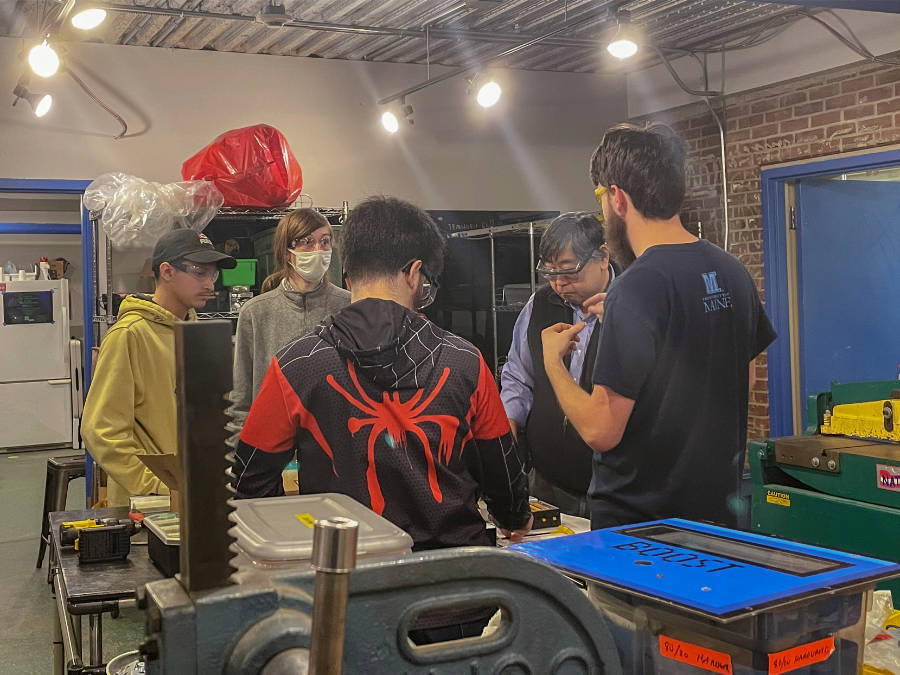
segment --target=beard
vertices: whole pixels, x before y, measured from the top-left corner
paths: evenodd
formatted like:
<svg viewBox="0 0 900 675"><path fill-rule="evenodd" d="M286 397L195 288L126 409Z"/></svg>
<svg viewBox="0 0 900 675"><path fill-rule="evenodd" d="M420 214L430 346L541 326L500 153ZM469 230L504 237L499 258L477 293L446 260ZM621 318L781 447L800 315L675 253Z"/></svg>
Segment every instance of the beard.
<svg viewBox="0 0 900 675"><path fill-rule="evenodd" d="M629 266L636 260L636 256L627 236L627 227L624 219L619 216L610 208L609 213L605 218L604 226L606 233L606 242L609 248L612 258L620 265L623 270Z"/></svg>

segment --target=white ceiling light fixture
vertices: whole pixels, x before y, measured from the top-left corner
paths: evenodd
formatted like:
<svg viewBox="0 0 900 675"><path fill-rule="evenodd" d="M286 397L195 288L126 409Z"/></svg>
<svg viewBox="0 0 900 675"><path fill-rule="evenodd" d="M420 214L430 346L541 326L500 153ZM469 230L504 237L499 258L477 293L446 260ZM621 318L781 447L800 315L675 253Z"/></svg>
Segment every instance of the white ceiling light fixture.
<svg viewBox="0 0 900 675"><path fill-rule="evenodd" d="M400 128L400 120L403 119L409 124L413 126L414 122L413 116L414 112L412 105L407 103L404 98L399 103L395 102L383 110L380 118L382 127L390 134L394 134L398 132Z"/></svg>
<svg viewBox="0 0 900 675"><path fill-rule="evenodd" d="M390 111L385 111L381 117L381 124L386 131L391 134L397 133L399 129L399 121L394 113Z"/></svg>
<svg viewBox="0 0 900 675"><path fill-rule="evenodd" d="M46 78L50 77L58 71L60 63L59 57L53 48L49 44L45 38L41 44L35 46L29 51L28 58L28 62L31 69L35 74L41 77Z"/></svg>
<svg viewBox="0 0 900 675"><path fill-rule="evenodd" d="M501 99L503 92L502 84L503 80L494 73L478 73L467 80L468 82L467 91L468 95L473 96L476 103L481 107L486 109L495 106Z"/></svg>
<svg viewBox="0 0 900 675"><path fill-rule="evenodd" d="M478 89L476 97L476 101L482 108L489 108L494 106L500 99L502 95L502 88L496 81L490 80L481 85Z"/></svg>
<svg viewBox="0 0 900 675"><path fill-rule="evenodd" d="M639 51L637 32L631 22L631 13L627 10L619 10L616 17L618 26L616 33L613 39L607 46L607 50L613 57L624 60L633 56Z"/></svg>
<svg viewBox="0 0 900 675"><path fill-rule="evenodd" d="M14 89L13 94L16 98L12 105L15 106L19 99L25 99L31 106L36 117L40 118L46 115L52 106L53 99L50 94L32 94L21 80Z"/></svg>
<svg viewBox="0 0 900 675"><path fill-rule="evenodd" d="M107 16L107 11L102 7L92 2L79 2L76 6L71 18L71 22L74 27L80 30L91 30L103 23Z"/></svg>

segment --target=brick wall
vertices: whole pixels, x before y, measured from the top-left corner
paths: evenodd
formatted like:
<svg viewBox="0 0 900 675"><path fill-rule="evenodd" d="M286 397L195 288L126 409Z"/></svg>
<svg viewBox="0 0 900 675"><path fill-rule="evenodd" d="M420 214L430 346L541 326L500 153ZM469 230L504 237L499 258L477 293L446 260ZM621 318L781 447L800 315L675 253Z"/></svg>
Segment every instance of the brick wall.
<svg viewBox="0 0 900 675"><path fill-rule="evenodd" d="M760 170L768 165L900 143L900 68L865 62L729 96L725 98L726 160L729 182L730 250L747 266L765 300L763 273ZM671 124L689 145L688 194L682 215L685 226L695 233L702 222L703 236L720 245L723 239L719 130L703 102L640 118L634 121L658 120ZM769 430L767 369L764 355L757 369L758 381L750 400L749 438L765 437Z"/></svg>

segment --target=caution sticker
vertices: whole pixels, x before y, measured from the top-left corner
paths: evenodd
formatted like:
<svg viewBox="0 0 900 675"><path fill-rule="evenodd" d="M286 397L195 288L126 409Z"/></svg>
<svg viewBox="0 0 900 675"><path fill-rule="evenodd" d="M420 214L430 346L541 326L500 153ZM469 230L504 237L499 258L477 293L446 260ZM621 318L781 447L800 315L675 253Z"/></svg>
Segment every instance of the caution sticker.
<svg viewBox="0 0 900 675"><path fill-rule="evenodd" d="M766 497L767 504L768 503L786 507L791 507L791 498L789 494L772 490L767 490Z"/></svg>
<svg viewBox="0 0 900 675"><path fill-rule="evenodd" d="M769 655L769 675L778 675L796 670L800 668L825 661L831 656L835 649L834 637L829 637L824 639L799 646Z"/></svg>
<svg viewBox="0 0 900 675"><path fill-rule="evenodd" d="M733 671L731 656L727 654L675 639L664 635L659 635L659 647L661 656L705 670L724 675L732 675Z"/></svg>
<svg viewBox="0 0 900 675"><path fill-rule="evenodd" d="M316 520L311 514L307 513L303 513L301 514L295 514L295 516L298 520L309 528L314 528Z"/></svg>

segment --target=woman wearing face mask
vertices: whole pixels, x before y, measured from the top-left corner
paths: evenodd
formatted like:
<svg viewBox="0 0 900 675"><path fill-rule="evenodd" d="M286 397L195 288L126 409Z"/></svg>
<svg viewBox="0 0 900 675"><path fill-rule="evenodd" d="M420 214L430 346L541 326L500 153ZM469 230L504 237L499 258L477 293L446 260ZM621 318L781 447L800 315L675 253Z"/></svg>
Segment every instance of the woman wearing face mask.
<svg viewBox="0 0 900 675"><path fill-rule="evenodd" d="M290 212L279 221L274 238L276 271L263 281L260 295L250 300L242 307L238 318L233 371L233 390L230 397L232 404L228 411L230 418L227 428L231 435L230 444L234 446L252 402L257 394L264 375L275 353L291 341L308 333L328 316L349 304L351 293L330 283L327 277L331 259L333 231L326 218L313 209L305 208Z"/></svg>

